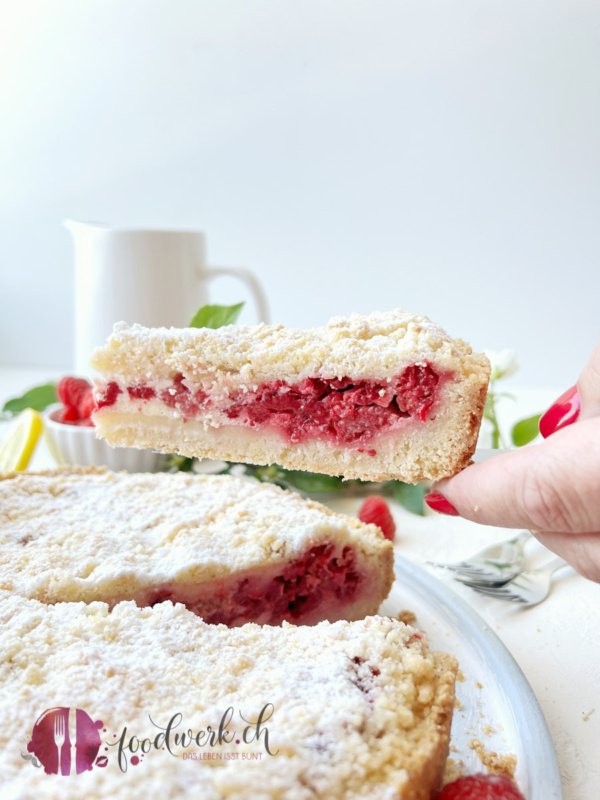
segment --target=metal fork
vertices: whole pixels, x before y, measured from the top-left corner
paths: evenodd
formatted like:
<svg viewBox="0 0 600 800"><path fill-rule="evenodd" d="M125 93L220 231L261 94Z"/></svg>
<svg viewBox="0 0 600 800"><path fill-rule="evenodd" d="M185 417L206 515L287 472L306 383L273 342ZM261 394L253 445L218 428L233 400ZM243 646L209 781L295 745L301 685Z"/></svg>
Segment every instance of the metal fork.
<svg viewBox="0 0 600 800"><path fill-rule="evenodd" d="M468 580L474 583L480 583L486 585L501 585L513 579L521 573L525 562L524 544L531 538L532 534L528 531L521 531L517 536L488 547L475 554L464 561L452 563L428 562L434 566L441 567L457 573L456 578L463 581Z"/></svg>
<svg viewBox="0 0 600 800"><path fill-rule="evenodd" d="M54 721L54 740L58 753L58 763L57 774L61 775L61 750L65 742L66 735L65 734L65 721L62 713L56 713Z"/></svg>
<svg viewBox="0 0 600 800"><path fill-rule="evenodd" d="M555 572L569 564L560 557L556 557L540 568L522 572L518 577L500 586L490 586L478 582L459 579L464 584L483 594L500 599L521 604L525 607L535 605L546 599L550 592L552 583L552 577Z"/></svg>

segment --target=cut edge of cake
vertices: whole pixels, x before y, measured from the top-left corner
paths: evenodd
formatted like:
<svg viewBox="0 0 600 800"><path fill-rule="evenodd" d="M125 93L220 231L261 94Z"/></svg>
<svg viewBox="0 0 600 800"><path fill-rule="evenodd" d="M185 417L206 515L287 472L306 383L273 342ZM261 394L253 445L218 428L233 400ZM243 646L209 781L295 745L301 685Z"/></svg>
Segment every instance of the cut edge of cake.
<svg viewBox="0 0 600 800"><path fill-rule="evenodd" d="M377 482L396 479L409 483L416 483L423 480L439 480L459 472L470 463L476 447L487 391L487 377L484 382L470 382L447 387L445 403L425 425L417 425L402 432L401 438L393 435L381 436L371 442L373 447L351 448L316 439L290 444L277 431L222 425L215 427L201 420L163 415L150 416L135 410L131 412L105 409L95 412L94 418L97 434L111 445L152 449L164 453L177 453L184 456L260 465L278 464L288 469L316 472L346 479L358 479Z"/></svg>

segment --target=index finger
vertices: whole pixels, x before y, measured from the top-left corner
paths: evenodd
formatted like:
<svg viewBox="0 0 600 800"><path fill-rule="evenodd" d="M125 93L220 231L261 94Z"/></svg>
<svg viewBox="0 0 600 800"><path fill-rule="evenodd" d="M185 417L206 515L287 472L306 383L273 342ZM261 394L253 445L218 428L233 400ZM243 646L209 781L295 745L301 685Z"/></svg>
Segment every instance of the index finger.
<svg viewBox="0 0 600 800"><path fill-rule="evenodd" d="M598 489L600 470L600 417L595 417L559 431L540 444L505 453L480 464L471 465L457 475L434 485L432 492L441 494L464 518L484 524L502 527L552 531L586 532L598 529L600 522L600 493Z"/></svg>

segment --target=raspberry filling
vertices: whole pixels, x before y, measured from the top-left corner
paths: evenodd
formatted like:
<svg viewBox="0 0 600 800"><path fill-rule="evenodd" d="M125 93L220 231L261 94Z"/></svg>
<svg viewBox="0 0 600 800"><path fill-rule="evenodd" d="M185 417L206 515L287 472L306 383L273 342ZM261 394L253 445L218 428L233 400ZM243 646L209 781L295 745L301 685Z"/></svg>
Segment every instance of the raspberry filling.
<svg viewBox="0 0 600 800"><path fill-rule="evenodd" d="M96 393L96 402L97 408L109 407L115 404L118 396L122 391L116 382L109 382L101 393Z"/></svg>
<svg viewBox="0 0 600 800"><path fill-rule="evenodd" d="M424 421L435 401L440 376L428 365L412 365L390 382L368 380L308 378L297 384L291 385L279 380L260 386L257 390L245 393L240 391L230 396L229 404L220 408L223 414L235 423L248 427L268 427L277 429L292 443L318 438L337 444L359 445L367 442L377 435L396 428L401 421L409 418ZM202 390L192 391L185 384L183 375L177 374L170 387L158 391L144 384L128 387L127 391L131 400L148 400L156 397L168 406L178 411L185 419L192 418L211 408L211 396ZM98 407L112 405L121 391L116 383L109 383L98 401Z"/></svg>
<svg viewBox="0 0 600 800"><path fill-rule="evenodd" d="M337 444L361 443L386 430L393 429L402 418L415 417L424 420L434 400L438 377L429 366L414 366L408 368L395 380L388 384L366 380L353 381L349 378L326 380L311 378L291 387L280 380L261 387L255 392L240 395L225 411L227 416L249 426L267 425L280 429L290 442L297 443L308 439L323 438Z"/></svg>
<svg viewBox="0 0 600 800"><path fill-rule="evenodd" d="M167 584L144 591L136 600L138 605L151 606L167 600L179 602L211 624L222 623L236 628L248 622L257 622L261 624L280 625L284 620L296 624L313 625L326 617L333 620L343 618L348 607L356 601L368 583L367 577L357 566L355 553L352 547L337 548L332 544L320 544L312 547L301 557L276 570L250 572L204 585L184 584Z"/></svg>

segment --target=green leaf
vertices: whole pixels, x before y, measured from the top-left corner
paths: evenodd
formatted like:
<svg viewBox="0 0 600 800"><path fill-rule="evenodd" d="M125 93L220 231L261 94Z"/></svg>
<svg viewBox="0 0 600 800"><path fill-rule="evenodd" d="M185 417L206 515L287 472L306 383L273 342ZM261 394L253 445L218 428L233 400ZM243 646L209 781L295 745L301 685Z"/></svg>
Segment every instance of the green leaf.
<svg viewBox="0 0 600 800"><path fill-rule="evenodd" d="M176 454L171 454L167 463L167 469L177 469L178 471L187 472L191 471L192 469L194 459L183 456Z"/></svg>
<svg viewBox="0 0 600 800"><path fill-rule="evenodd" d="M426 491L425 483L409 484L398 481L394 481L390 483L394 500L412 513L424 516L424 498Z"/></svg>
<svg viewBox="0 0 600 800"><path fill-rule="evenodd" d="M337 477L309 472L281 470L281 479L295 488L308 494L332 492L339 491L342 487L343 483L341 479Z"/></svg>
<svg viewBox="0 0 600 800"><path fill-rule="evenodd" d="M203 305L197 312L190 323L189 327L216 329L236 322L244 305L244 301L235 305L228 306L218 305Z"/></svg>
<svg viewBox="0 0 600 800"><path fill-rule="evenodd" d="M56 392L56 383L50 382L46 384L32 388L19 397L8 400L4 405L2 409L2 413L10 416L16 415L27 408L31 408L37 411L43 411L58 400Z"/></svg>
<svg viewBox="0 0 600 800"><path fill-rule="evenodd" d="M350 482L344 482L341 478L322 474L302 471L287 470L276 464L266 466L254 465L244 465L246 474L260 481L273 483L284 488L292 487L306 494L337 492ZM231 463L230 468L236 465Z"/></svg>
<svg viewBox="0 0 600 800"><path fill-rule="evenodd" d="M541 414L537 414L528 418L521 420L514 425L511 433L513 444L518 447L524 446L534 440L539 433L539 421L541 417Z"/></svg>

